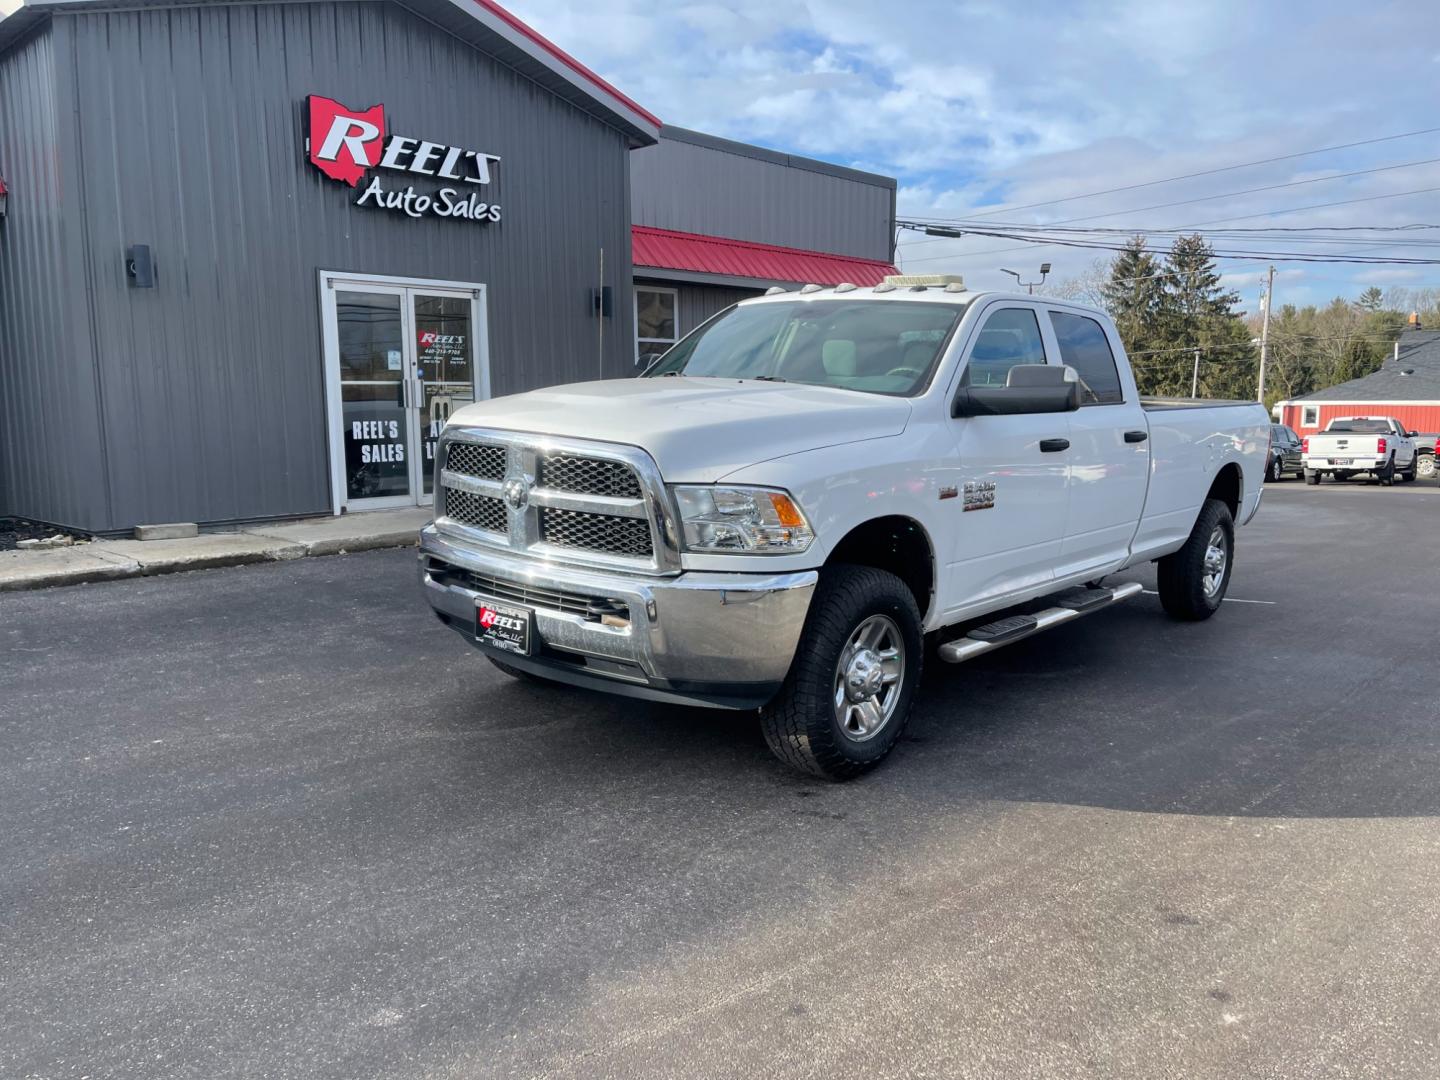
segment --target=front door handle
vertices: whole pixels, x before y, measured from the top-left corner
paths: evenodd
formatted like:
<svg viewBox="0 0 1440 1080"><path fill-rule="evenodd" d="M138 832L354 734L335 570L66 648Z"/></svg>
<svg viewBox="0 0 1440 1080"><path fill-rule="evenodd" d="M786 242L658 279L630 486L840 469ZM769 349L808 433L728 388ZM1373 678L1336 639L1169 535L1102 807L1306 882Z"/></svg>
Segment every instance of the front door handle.
<svg viewBox="0 0 1440 1080"><path fill-rule="evenodd" d="M1039 448L1042 453L1050 453L1061 452L1070 448L1070 440L1063 438L1053 438L1040 440Z"/></svg>
<svg viewBox="0 0 1440 1080"><path fill-rule="evenodd" d="M1148 436L1148 432L1141 430L1133 430L1124 433L1124 441L1127 443L1141 443L1147 440Z"/></svg>

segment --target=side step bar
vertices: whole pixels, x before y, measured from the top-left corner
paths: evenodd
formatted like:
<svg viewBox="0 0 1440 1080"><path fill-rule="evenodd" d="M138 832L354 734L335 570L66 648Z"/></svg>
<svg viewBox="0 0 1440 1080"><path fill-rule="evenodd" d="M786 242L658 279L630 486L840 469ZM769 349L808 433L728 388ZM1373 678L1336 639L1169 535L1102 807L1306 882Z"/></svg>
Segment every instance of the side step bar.
<svg viewBox="0 0 1440 1080"><path fill-rule="evenodd" d="M1142 583L1128 582L1115 587L1098 589L1076 588L1051 598L1058 604L1032 615L1014 615L973 629L964 637L941 645L938 650L941 659L953 663L961 663L1003 646L1100 610L1122 600L1135 596L1143 591Z"/></svg>

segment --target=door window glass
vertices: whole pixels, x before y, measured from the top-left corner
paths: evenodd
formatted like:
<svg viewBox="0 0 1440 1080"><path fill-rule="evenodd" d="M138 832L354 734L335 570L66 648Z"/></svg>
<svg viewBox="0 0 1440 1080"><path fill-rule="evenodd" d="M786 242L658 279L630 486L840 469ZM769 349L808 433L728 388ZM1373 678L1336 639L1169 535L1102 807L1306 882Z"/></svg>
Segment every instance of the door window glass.
<svg viewBox="0 0 1440 1080"><path fill-rule="evenodd" d="M351 500L410 495L410 467L405 448L409 438L409 418L404 403L405 364L402 337L402 298L399 294L341 291L335 295L341 381L341 400L347 497Z"/></svg>
<svg viewBox="0 0 1440 1080"><path fill-rule="evenodd" d="M965 375L965 386L1005 386L1011 368L1020 365L1043 364L1047 362L1036 314L1029 308L1005 308L994 312L987 317L972 348Z"/></svg>
<svg viewBox="0 0 1440 1080"><path fill-rule="evenodd" d="M1076 369L1082 381L1082 405L1123 402L1123 394L1116 361L1103 328L1096 320L1087 317L1052 311L1051 317L1059 348L1062 363Z"/></svg>
<svg viewBox="0 0 1440 1080"><path fill-rule="evenodd" d="M420 461L423 493L430 494L434 487L435 450L440 432L451 412L474 400L474 353L471 320L472 300L467 297L429 295L418 291L414 296L414 312L417 342L417 368L421 383L419 426L421 435Z"/></svg>

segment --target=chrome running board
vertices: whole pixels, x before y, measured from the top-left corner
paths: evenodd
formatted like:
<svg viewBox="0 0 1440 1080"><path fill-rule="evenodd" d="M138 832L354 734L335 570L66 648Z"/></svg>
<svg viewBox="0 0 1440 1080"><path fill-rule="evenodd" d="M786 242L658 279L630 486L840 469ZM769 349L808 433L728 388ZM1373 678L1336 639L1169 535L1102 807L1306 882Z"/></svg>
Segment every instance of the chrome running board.
<svg viewBox="0 0 1440 1080"><path fill-rule="evenodd" d="M1112 588L1089 589L1085 588L1074 589L1051 598L1060 604L1031 615L1015 615L974 628L964 637L941 645L938 650L941 659L953 663L962 663L1006 645L1103 609L1115 603L1143 592L1142 583L1128 582Z"/></svg>

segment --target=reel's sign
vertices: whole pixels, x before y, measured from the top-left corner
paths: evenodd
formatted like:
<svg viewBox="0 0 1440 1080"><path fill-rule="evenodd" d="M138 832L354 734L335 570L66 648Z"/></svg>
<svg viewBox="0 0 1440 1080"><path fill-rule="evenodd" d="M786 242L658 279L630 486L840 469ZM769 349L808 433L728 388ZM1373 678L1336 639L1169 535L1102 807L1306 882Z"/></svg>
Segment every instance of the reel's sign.
<svg viewBox="0 0 1440 1080"><path fill-rule="evenodd" d="M364 110L352 110L329 98L311 94L307 99L308 134L305 147L310 163L328 177L358 189L373 169L448 181L458 186L442 186L436 191L418 191L413 184L387 186L378 175L369 177L354 204L402 213L416 219L429 216L478 222L500 222L502 208L485 197L498 156L409 136L387 134L384 107L378 104Z"/></svg>

